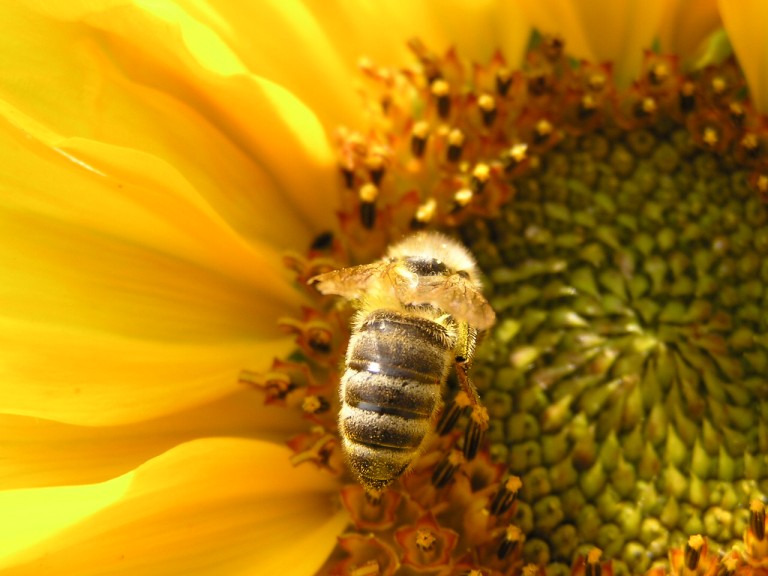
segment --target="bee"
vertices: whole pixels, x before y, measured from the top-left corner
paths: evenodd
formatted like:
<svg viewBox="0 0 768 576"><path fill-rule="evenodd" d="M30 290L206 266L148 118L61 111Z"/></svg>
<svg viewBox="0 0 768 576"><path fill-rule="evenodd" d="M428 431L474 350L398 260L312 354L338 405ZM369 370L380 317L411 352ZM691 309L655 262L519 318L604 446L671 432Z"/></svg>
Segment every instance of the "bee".
<svg viewBox="0 0 768 576"><path fill-rule="evenodd" d="M309 281L321 294L337 295L353 302L357 310L351 322L351 336L346 355L346 365L340 384L341 406L338 423L343 449L351 471L369 492L379 492L404 473L418 456L441 410L447 378L452 365L473 410L463 449L469 459L475 454L488 421L487 414L467 373L479 333L493 326L495 313L483 294L476 262L467 249L457 241L438 232L426 231L413 235L390 247L385 257L373 263L336 270L313 277Z"/></svg>

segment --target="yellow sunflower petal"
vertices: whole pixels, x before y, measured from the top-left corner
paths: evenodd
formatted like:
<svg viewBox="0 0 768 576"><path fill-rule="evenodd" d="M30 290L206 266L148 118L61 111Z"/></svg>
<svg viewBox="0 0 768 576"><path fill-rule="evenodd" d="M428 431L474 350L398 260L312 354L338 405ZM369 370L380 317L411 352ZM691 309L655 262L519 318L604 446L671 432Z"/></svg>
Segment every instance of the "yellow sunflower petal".
<svg viewBox="0 0 768 576"><path fill-rule="evenodd" d="M198 438L221 436L266 439L280 444L303 427L298 411L265 406L263 396L248 388L243 388L222 398L172 414L118 426L78 426L39 418L4 414L0 415L0 460L3 472L0 476L0 490L37 487L98 483L123 474L179 444Z"/></svg>
<svg viewBox="0 0 768 576"><path fill-rule="evenodd" d="M526 14L534 26L543 33L560 35L565 39L568 52L573 56L599 62L608 61L615 63L616 75L618 82L627 83L637 75L643 56L643 50L651 48L658 33L660 24L669 8L669 0L627 0L623 2L603 2L599 0L554 0L550 2L530 2L518 0L518 4Z"/></svg>
<svg viewBox="0 0 768 576"><path fill-rule="evenodd" d="M678 54L686 60L690 60L701 50L702 44L712 32L716 31L722 24L716 0L680 0L673 2L669 2L667 11L660 25L659 33L659 40L661 51L665 53Z"/></svg>
<svg viewBox="0 0 768 576"><path fill-rule="evenodd" d="M267 368L273 357L286 354L292 347L287 339L262 342L244 340L240 342L229 341L222 344L157 341L130 338L101 332L79 330L52 325L36 327L32 324L0 320L0 389L0 413L25 415L84 425L117 425L151 418L183 409L230 394L239 387L238 378L241 367Z"/></svg>
<svg viewBox="0 0 768 576"><path fill-rule="evenodd" d="M333 478L310 467L292 468L288 462L287 449L261 442L231 439L208 439L183 444L143 465L135 471L100 485L8 491L0 499L0 512L4 519L0 543L0 565L4 576L18 576L52 572L82 576L101 574L185 575L220 573L235 574L314 574L335 545L336 537L348 520L344 514L334 509L330 495L336 488Z"/></svg>
<svg viewBox="0 0 768 576"><path fill-rule="evenodd" d="M327 167L334 161L323 130L313 113L286 90L272 82L252 75L214 32L172 3L128 2L40 3L33 9L6 2L0 9L0 16L15 32L0 39L0 49L6 57L8 68L0 80L0 99L64 137L77 136L147 152L180 170L200 195L244 234L278 244L303 247L314 232L332 225L332 206L328 200L335 191L335 173Z"/></svg>
<svg viewBox="0 0 768 576"><path fill-rule="evenodd" d="M768 112L768 52L766 52L766 27L768 23L768 4L755 0L740 0L736 1L720 0L719 6L724 26L727 32L735 53L748 82L751 98L758 110L764 113Z"/></svg>

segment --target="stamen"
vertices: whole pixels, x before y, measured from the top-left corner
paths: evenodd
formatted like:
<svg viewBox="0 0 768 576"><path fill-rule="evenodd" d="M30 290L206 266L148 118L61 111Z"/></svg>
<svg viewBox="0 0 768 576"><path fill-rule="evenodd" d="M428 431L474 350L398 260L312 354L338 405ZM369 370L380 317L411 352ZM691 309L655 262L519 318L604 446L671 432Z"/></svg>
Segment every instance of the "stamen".
<svg viewBox="0 0 768 576"><path fill-rule="evenodd" d="M447 142L448 140L447 157L448 162L457 163L461 157L465 140L465 134L459 129L452 129L448 135Z"/></svg>
<svg viewBox="0 0 768 576"><path fill-rule="evenodd" d="M682 112L687 113L692 112L695 107L695 103L696 99L695 94L696 89L694 83L690 81L685 81L681 87L679 93L679 105Z"/></svg>
<svg viewBox="0 0 768 576"><path fill-rule="evenodd" d="M510 524L506 529L503 537L497 552L497 556L500 560L504 560L508 555L524 542L525 538L524 534L516 525Z"/></svg>
<svg viewBox="0 0 768 576"><path fill-rule="evenodd" d="M382 180L385 172L385 159L383 155L384 154L372 152L365 160L366 167L368 168L371 180L374 185L380 186Z"/></svg>
<svg viewBox="0 0 768 576"><path fill-rule="evenodd" d="M528 145L523 143L518 143L503 153L502 160L504 163L504 169L507 173L511 172L520 165L523 161L527 159L527 155Z"/></svg>
<svg viewBox="0 0 768 576"><path fill-rule="evenodd" d="M419 158L423 157L426 148L427 140L429 133L429 126L427 122L423 121L418 121L413 127L411 131L411 152L414 157Z"/></svg>
<svg viewBox="0 0 768 576"><path fill-rule="evenodd" d="M509 69L505 68L500 68L496 73L496 89L498 94L503 97L506 96L512 83L512 75Z"/></svg>
<svg viewBox="0 0 768 576"><path fill-rule="evenodd" d="M552 124L546 119L541 119L536 125L534 129L534 141L538 144L542 144L547 141L552 134L554 128Z"/></svg>
<svg viewBox="0 0 768 576"><path fill-rule="evenodd" d="M452 211L454 212L458 212L465 208L472 201L473 195L472 189L464 188L454 193Z"/></svg>
<svg viewBox="0 0 768 576"><path fill-rule="evenodd" d="M471 461L476 456L488 427L489 417L486 407L477 405L472 408L469 422L465 431L463 450L464 455L466 459Z"/></svg>
<svg viewBox="0 0 768 576"><path fill-rule="evenodd" d="M378 198L379 192L378 187L371 183L367 183L360 187L358 194L360 202L360 216L363 226L368 229L373 229L376 219L376 199Z"/></svg>
<svg viewBox="0 0 768 576"><path fill-rule="evenodd" d="M600 562L600 559L602 555L602 550L598 548L592 548L587 556L585 567L585 576L601 576L602 572L602 566Z"/></svg>
<svg viewBox="0 0 768 576"><path fill-rule="evenodd" d="M434 198L430 198L424 203L418 206L411 225L412 229L417 230L424 229L434 216L437 208L437 203Z"/></svg>
<svg viewBox="0 0 768 576"><path fill-rule="evenodd" d="M483 123L486 127L490 127L496 118L497 112L496 104L494 98L490 95L486 93L479 97L477 103L481 113Z"/></svg>
<svg viewBox="0 0 768 576"><path fill-rule="evenodd" d="M638 118L647 118L654 115L657 111L658 107L657 103L655 99L651 97L644 97L637 104L635 109L635 113Z"/></svg>
<svg viewBox="0 0 768 576"><path fill-rule="evenodd" d="M670 75L670 71L668 67L665 63L656 63L647 74L651 83L657 86L663 84Z"/></svg>
<svg viewBox="0 0 768 576"><path fill-rule="evenodd" d="M302 402L302 409L309 414L319 414L325 412L330 409L330 403L323 397L315 395L307 395Z"/></svg>
<svg viewBox="0 0 768 576"><path fill-rule="evenodd" d="M459 391L450 403L447 408L444 409L436 426L436 432L442 436L448 434L454 427L458 420L472 404L470 399L464 391Z"/></svg>
<svg viewBox="0 0 768 576"><path fill-rule="evenodd" d="M450 115L451 109L450 86L444 79L438 79L432 82L431 89L432 95L436 98L438 114L442 120L447 120Z"/></svg>
<svg viewBox="0 0 768 576"><path fill-rule="evenodd" d="M765 532L766 514L765 505L760 500L754 499L750 502L750 519L749 526L752 533L758 541L763 541L765 538Z"/></svg>
<svg viewBox="0 0 768 576"><path fill-rule="evenodd" d="M697 569L701 554L705 541L701 535L694 535L689 538L684 552L685 566L690 570L695 570Z"/></svg>
<svg viewBox="0 0 768 576"><path fill-rule="evenodd" d="M475 194L481 194L483 191L490 178L490 167L484 163L478 163L473 169L470 181L471 189Z"/></svg>
<svg viewBox="0 0 768 576"><path fill-rule="evenodd" d="M464 457L460 451L452 449L438 465L432 475L431 480L432 484L438 489L446 486L451 480L458 469L465 461Z"/></svg>
<svg viewBox="0 0 768 576"><path fill-rule="evenodd" d="M497 516L504 514L509 510L516 499L519 491L522 487L522 480L517 476L511 476L504 484L500 490L495 494L490 506L490 513Z"/></svg>

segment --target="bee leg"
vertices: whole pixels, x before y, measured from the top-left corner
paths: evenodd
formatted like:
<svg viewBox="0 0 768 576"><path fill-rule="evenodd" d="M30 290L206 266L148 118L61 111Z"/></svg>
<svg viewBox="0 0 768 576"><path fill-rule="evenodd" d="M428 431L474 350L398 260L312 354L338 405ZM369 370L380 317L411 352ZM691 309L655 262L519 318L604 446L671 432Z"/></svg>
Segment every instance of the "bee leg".
<svg viewBox="0 0 768 576"><path fill-rule="evenodd" d="M480 399L476 388L469 377L468 372L473 355L477 335L475 330L470 327L463 321L457 325L457 343L455 357L455 369L459 383L471 406L470 419L465 432L463 450L464 455L467 460L471 460L475 457L484 437L485 433L488 428L489 418L487 410L483 405Z"/></svg>

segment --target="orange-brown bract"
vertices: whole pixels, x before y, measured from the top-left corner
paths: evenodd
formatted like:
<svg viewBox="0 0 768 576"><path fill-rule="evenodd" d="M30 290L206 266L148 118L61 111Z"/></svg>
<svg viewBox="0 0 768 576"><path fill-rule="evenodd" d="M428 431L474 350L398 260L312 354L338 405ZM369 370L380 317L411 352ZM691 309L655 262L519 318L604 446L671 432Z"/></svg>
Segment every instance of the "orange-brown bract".
<svg viewBox="0 0 768 576"><path fill-rule="evenodd" d="M455 366L458 379L478 413L471 419L464 451L471 458L474 454L487 421L475 389L465 373L473 355L478 332L490 328L496 316L483 294L476 263L470 253L458 241L436 232L420 232L390 247L385 258L373 263L337 270L317 276L309 280L321 293L339 295L353 302L358 311L352 322L352 332L346 356L346 369L341 379L339 429L350 468L366 489L378 492L396 479L412 464L434 423L435 416L440 409L446 380L451 366Z"/></svg>

